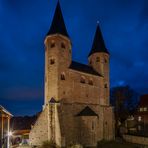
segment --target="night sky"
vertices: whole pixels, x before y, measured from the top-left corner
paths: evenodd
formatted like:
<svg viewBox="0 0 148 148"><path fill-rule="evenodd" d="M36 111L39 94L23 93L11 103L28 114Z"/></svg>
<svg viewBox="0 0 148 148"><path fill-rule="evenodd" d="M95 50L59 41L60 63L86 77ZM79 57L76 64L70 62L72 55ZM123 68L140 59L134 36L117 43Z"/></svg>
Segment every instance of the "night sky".
<svg viewBox="0 0 148 148"><path fill-rule="evenodd" d="M109 50L111 55L111 86L125 85L129 85L136 91L141 94L148 93L148 16L148 0L60 0L61 5L66 26L72 42L73 59L83 63L87 63L87 56L91 48L94 35L96 29L97 21L99 20L101 29L103 34L106 46ZM7 108L13 115L32 115L41 110L43 103L44 81L43 83L44 75L44 39L50 27L57 1L58 0L0 0L0 104Z"/></svg>

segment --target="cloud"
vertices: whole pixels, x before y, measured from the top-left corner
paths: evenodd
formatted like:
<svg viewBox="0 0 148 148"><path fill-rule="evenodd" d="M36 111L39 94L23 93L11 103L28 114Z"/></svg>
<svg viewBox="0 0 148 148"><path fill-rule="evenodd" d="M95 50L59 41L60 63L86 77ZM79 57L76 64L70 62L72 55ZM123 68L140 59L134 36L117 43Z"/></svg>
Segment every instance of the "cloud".
<svg viewBox="0 0 148 148"><path fill-rule="evenodd" d="M43 97L43 93L42 89L34 88L12 88L12 87L6 90L8 91L4 92L3 93L3 98L7 99L8 100L26 100L27 102L28 98L30 100L38 100L38 99Z"/></svg>

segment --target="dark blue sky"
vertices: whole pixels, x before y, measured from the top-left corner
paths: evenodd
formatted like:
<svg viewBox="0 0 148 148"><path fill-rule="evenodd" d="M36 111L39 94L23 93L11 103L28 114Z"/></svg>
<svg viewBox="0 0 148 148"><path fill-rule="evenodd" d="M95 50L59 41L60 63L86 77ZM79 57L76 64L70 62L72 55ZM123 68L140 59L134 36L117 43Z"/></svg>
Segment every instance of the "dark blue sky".
<svg viewBox="0 0 148 148"><path fill-rule="evenodd" d="M60 0L64 18L73 46L73 59L83 63L87 63L87 56L90 51L96 27L97 20L99 20L101 28L107 48L109 49L111 56L111 86L124 85L128 84L140 94L148 93L148 16L148 0ZM57 1L55 0L1 0L0 3L0 104L4 106L15 115L30 115L40 111L43 103L43 91L44 83L43 85L44 65L44 38L50 27Z"/></svg>

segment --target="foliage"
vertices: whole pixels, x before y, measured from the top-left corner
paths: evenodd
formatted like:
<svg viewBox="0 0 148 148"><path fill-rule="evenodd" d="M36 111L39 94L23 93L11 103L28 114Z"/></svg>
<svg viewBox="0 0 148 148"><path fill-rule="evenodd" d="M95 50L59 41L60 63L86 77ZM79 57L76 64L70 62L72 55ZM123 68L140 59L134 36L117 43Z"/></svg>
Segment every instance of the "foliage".
<svg viewBox="0 0 148 148"><path fill-rule="evenodd" d="M115 108L115 115L120 117L119 118L120 122L124 121L127 117L129 115L134 112L137 106L138 101L138 97L137 93L133 92L135 91L133 90L128 86L118 86L120 87L115 87L111 89L111 102L112 104Z"/></svg>
<svg viewBox="0 0 148 148"><path fill-rule="evenodd" d="M43 142L42 146L39 148L58 148L58 146L52 141L46 141L44 142Z"/></svg>
<svg viewBox="0 0 148 148"><path fill-rule="evenodd" d="M128 86L118 86L120 87L115 87L111 89L111 102L114 107L115 116L116 124L115 123L116 129L116 135L120 134L119 133L119 127L129 116L130 115L136 110L138 102L138 96L136 92Z"/></svg>
<svg viewBox="0 0 148 148"><path fill-rule="evenodd" d="M79 144L72 144L67 147L69 148L83 148L83 146Z"/></svg>
<svg viewBox="0 0 148 148"><path fill-rule="evenodd" d="M99 141L97 147L100 148L140 148L140 145L136 144L133 144L124 142L110 141L101 141L100 143Z"/></svg>

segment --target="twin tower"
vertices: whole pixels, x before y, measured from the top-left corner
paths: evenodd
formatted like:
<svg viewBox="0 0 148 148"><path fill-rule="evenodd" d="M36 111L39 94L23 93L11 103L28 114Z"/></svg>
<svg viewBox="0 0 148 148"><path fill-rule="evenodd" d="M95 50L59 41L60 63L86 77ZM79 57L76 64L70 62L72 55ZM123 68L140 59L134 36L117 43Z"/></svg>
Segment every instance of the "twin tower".
<svg viewBox="0 0 148 148"><path fill-rule="evenodd" d="M46 63L45 70L45 98L45 105L53 96L53 95L50 90L51 90L55 89L56 85L57 84L48 84L48 80L50 82L52 78L52 74L50 74L49 73L49 68L54 74L53 78L54 77L59 77L58 75L63 72L65 68L70 68L73 62L72 59L72 51L71 42L67 31L66 28L62 14L61 8L59 2L58 3L55 12L51 27L46 37L45 42L45 48L46 52L45 54L46 58L45 63ZM88 63L89 68L89 72L92 67L92 70L100 75L104 80L103 84L105 89L105 93L104 91L105 97L103 102L102 100L102 105L106 105L105 104L109 105L109 57L109 53L105 46L102 34L100 28L98 23L93 43L92 48L88 56ZM54 94L54 98L61 98L57 95L56 97ZM51 66L49 63L54 63L54 66ZM86 68L87 67L81 67L82 70ZM48 75L50 75L49 80L48 79ZM62 75L65 75L64 71Z"/></svg>
<svg viewBox="0 0 148 148"><path fill-rule="evenodd" d="M93 43L92 48L88 56L88 64L86 65L72 60L72 48L71 43L64 21L59 3L58 2L55 12L52 24L50 29L46 37L45 42L45 96L44 107L35 124L32 128L29 137L31 146L39 146L45 141L52 141L60 147L67 147L71 145L80 144L87 147L96 147L98 142L102 140L114 140L114 116L112 107L110 106L109 97L109 92L110 88L109 81L109 53L106 48L103 39L99 25L98 24Z"/></svg>

